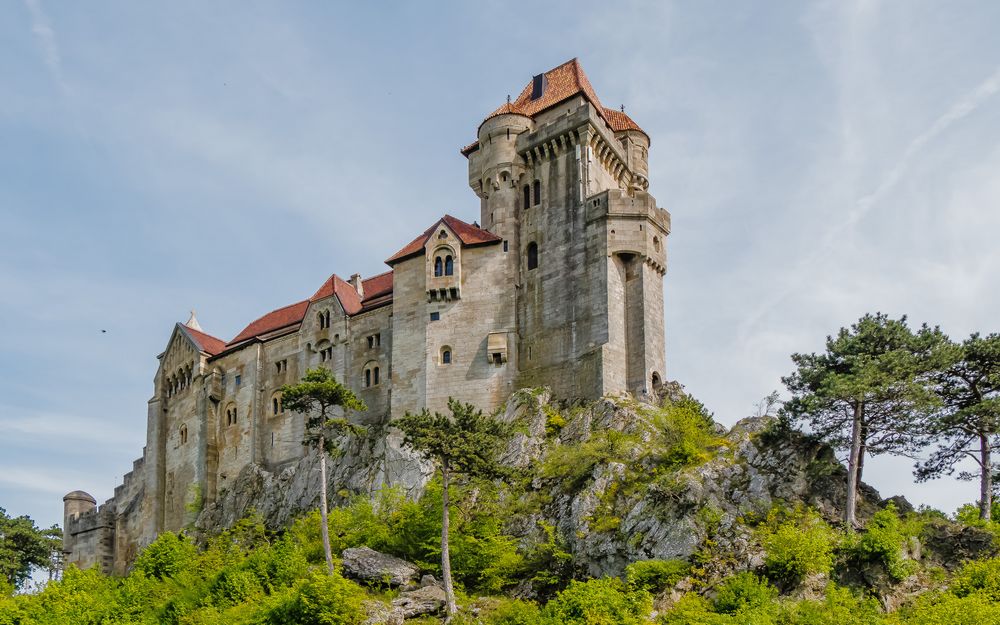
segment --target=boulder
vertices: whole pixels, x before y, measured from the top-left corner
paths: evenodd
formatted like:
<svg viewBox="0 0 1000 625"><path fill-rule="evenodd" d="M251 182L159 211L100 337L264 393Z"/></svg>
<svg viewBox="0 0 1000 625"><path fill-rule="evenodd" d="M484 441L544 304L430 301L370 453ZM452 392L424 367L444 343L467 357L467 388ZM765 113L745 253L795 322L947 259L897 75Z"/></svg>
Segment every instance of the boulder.
<svg viewBox="0 0 1000 625"><path fill-rule="evenodd" d="M385 584L391 587L405 586L414 583L419 577L419 569L416 565L396 557L376 551L367 547L345 549L342 554L343 573L348 577L365 582L377 584Z"/></svg>
<svg viewBox="0 0 1000 625"><path fill-rule="evenodd" d="M446 593L442 588L436 585L428 585L415 590L402 592L398 597L391 602L393 613L407 619L425 615L438 614L442 612L446 603Z"/></svg>

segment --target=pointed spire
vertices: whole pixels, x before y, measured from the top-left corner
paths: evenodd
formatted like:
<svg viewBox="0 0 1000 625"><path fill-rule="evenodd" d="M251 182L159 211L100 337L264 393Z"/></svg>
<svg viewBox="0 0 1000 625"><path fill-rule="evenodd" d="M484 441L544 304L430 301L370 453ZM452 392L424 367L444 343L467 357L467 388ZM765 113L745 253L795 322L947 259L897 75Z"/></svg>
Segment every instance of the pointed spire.
<svg viewBox="0 0 1000 625"><path fill-rule="evenodd" d="M190 316L188 320L184 325L199 332L203 332L203 331L196 318L195 310L192 309L190 312Z"/></svg>

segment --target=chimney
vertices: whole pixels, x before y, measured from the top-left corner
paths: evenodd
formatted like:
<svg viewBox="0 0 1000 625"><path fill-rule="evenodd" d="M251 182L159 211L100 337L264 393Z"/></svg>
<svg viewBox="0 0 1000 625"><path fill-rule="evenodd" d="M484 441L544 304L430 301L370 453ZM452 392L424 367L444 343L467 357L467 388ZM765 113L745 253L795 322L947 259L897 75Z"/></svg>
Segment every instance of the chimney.
<svg viewBox="0 0 1000 625"><path fill-rule="evenodd" d="M361 299L365 298L364 297L364 290L362 280L360 274L353 274L350 279L350 283L356 291Z"/></svg>

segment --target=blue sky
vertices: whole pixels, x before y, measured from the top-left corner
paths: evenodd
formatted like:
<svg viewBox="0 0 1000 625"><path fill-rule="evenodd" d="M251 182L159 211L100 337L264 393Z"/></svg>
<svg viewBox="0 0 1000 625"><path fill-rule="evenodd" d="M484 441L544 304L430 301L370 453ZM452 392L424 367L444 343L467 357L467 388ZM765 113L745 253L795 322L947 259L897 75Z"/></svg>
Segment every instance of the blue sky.
<svg viewBox="0 0 1000 625"><path fill-rule="evenodd" d="M480 120L536 74L578 56L605 106L621 105L652 136L650 190L674 216L665 286L668 377L680 380L728 425L746 414L790 372L790 352L820 350L825 335L873 310L935 323L954 336L1000 329L1000 38L1000 4L993 2L534 2L267 3L263 2L77 3L25 0L0 7L0 506L48 525L61 520L61 494L79 487L104 501L141 451L152 376L173 324L194 308L205 331L228 339L259 314L310 295L330 273L383 272L382 261L445 212L475 220L479 210L458 148L472 140ZM975 485L948 480L914 486L908 459L871 461L866 477L884 492L950 510L976 496Z"/></svg>

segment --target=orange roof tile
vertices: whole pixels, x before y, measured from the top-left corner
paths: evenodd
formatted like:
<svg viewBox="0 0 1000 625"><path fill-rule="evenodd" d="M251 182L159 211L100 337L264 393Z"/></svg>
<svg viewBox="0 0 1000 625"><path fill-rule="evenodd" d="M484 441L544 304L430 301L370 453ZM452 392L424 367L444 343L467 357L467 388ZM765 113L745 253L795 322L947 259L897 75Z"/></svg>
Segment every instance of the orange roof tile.
<svg viewBox="0 0 1000 625"><path fill-rule="evenodd" d="M344 311L349 315L356 314L361 308L361 303L360 298L353 286L345 281L333 273L330 277L308 301L314 302L324 298L336 295Z"/></svg>
<svg viewBox="0 0 1000 625"><path fill-rule="evenodd" d="M362 281L364 294L363 303L392 293L393 289L393 273L390 269L390 271L374 276Z"/></svg>
<svg viewBox="0 0 1000 625"><path fill-rule="evenodd" d="M590 101L613 130L642 129L624 113L603 107L590 82L576 58L545 72L546 86L540 98L531 100L533 81L529 81L515 101L505 103L485 118L483 122L499 115L512 113L532 117L576 95L580 94ZM478 147L478 140L460 150L463 155L468 156Z"/></svg>
<svg viewBox="0 0 1000 625"><path fill-rule="evenodd" d="M194 329L184 324L178 324L188 335L195 343L201 351L205 352L213 356L224 351L226 344L224 341L200 331Z"/></svg>
<svg viewBox="0 0 1000 625"><path fill-rule="evenodd" d="M240 342L300 323L303 319L310 300L304 300L297 303L277 309L252 322L232 340L225 345L230 347Z"/></svg>
<svg viewBox="0 0 1000 625"><path fill-rule="evenodd" d="M485 230L462 221L449 215L446 215L419 236L384 262L390 265L409 257L423 253L426 242L442 223L446 225L451 229L464 245L471 246L501 242L501 238Z"/></svg>
<svg viewBox="0 0 1000 625"><path fill-rule="evenodd" d="M608 119L610 127L615 131L622 131L633 130L645 133L624 111L604 108L606 118Z"/></svg>

